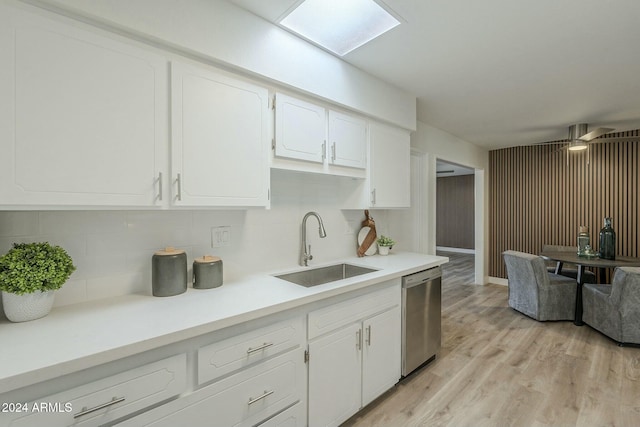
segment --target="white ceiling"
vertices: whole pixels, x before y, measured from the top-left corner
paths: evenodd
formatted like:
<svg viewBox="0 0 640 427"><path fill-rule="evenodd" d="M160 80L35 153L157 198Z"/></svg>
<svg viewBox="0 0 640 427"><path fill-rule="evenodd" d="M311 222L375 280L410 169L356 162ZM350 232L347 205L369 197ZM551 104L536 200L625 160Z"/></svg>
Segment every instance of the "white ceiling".
<svg viewBox="0 0 640 427"><path fill-rule="evenodd" d="M589 129L602 126L622 130L640 129L640 0L385 0L380 2L403 20L402 25L344 56L344 60L365 71L412 93L418 98L418 119L467 141L491 149L567 138L569 125L589 122ZM228 0L273 22L298 0Z"/></svg>

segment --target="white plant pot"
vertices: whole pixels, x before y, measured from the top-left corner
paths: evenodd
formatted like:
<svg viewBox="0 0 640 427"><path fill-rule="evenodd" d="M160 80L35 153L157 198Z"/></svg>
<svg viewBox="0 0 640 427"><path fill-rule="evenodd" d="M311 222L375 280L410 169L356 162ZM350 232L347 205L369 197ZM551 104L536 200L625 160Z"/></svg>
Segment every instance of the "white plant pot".
<svg viewBox="0 0 640 427"><path fill-rule="evenodd" d="M20 295L9 293L3 291L2 296L3 306L6 317L13 322L23 322L33 320L44 317L51 311L54 301L55 291L51 291L43 292L39 291L32 293Z"/></svg>
<svg viewBox="0 0 640 427"><path fill-rule="evenodd" d="M380 255L388 255L389 253L390 247L386 246L378 246L378 251Z"/></svg>

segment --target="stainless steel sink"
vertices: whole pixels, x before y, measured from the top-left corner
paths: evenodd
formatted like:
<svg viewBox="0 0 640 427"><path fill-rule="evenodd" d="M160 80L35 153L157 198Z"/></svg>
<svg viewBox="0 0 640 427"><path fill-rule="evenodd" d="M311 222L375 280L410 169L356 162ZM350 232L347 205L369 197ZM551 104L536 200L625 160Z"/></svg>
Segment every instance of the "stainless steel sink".
<svg viewBox="0 0 640 427"><path fill-rule="evenodd" d="M274 276L277 278L291 282L306 287L310 287L327 283L357 276L377 271L376 269L367 268L349 264L344 263L330 266L303 270L291 273Z"/></svg>

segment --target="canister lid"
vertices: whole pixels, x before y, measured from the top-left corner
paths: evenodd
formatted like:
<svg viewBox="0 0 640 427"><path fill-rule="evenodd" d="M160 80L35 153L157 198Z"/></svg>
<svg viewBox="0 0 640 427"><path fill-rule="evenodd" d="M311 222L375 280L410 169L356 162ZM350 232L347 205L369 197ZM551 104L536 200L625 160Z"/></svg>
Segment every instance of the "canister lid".
<svg viewBox="0 0 640 427"><path fill-rule="evenodd" d="M166 247L162 250L157 251L153 254L155 255L162 256L166 256L184 254L185 252L184 250L173 248L175 247Z"/></svg>
<svg viewBox="0 0 640 427"><path fill-rule="evenodd" d="M212 263L221 261L220 257L208 255L203 255L205 256L199 257L194 259L194 262L199 263Z"/></svg>
<svg viewBox="0 0 640 427"><path fill-rule="evenodd" d="M589 232L589 228L586 226L579 226L579 233L587 233Z"/></svg>

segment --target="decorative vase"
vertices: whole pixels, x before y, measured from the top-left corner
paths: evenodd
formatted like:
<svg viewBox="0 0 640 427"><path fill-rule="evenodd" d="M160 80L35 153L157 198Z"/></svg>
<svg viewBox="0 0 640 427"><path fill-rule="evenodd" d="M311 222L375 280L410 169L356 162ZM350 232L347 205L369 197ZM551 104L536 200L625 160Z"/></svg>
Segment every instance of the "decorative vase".
<svg viewBox="0 0 640 427"><path fill-rule="evenodd" d="M611 225L611 218L604 218L604 226L601 230L599 235L600 245L599 249L600 253L600 258L610 260L615 260L616 242L616 234Z"/></svg>
<svg viewBox="0 0 640 427"><path fill-rule="evenodd" d="M44 292L38 291L30 293L19 295L2 291L2 296L3 306L6 317L13 322L22 322L29 321L41 318L45 316L51 311L54 302L55 290Z"/></svg>
<svg viewBox="0 0 640 427"><path fill-rule="evenodd" d="M378 246L378 251L380 255L388 255L389 253L390 247L388 246Z"/></svg>
<svg viewBox="0 0 640 427"><path fill-rule="evenodd" d="M578 247L577 256L585 256L587 252L587 248L590 247L590 240L589 231L588 227L584 226L580 226L578 235L577 240Z"/></svg>

